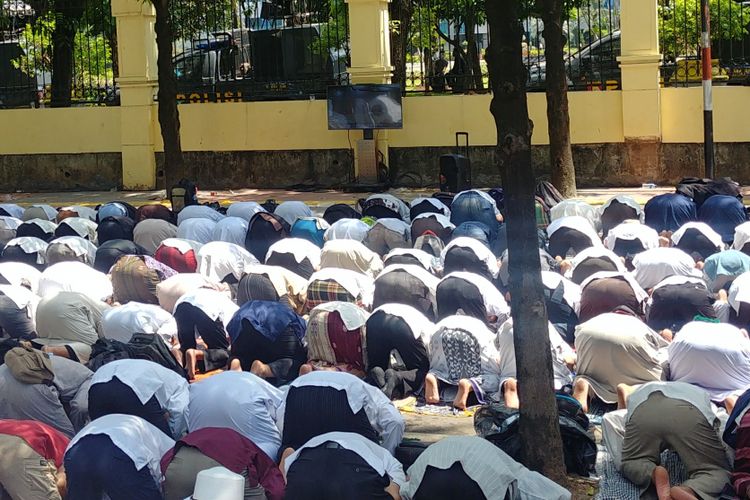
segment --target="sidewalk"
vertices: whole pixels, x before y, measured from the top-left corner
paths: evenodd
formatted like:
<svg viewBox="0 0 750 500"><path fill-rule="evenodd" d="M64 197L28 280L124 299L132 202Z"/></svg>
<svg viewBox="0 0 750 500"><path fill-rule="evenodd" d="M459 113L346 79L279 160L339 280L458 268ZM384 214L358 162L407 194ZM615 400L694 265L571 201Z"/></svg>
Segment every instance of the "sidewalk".
<svg viewBox="0 0 750 500"><path fill-rule="evenodd" d="M0 203L13 203L25 206L36 204L48 204L54 207L60 207L74 205L95 206L112 201L125 201L135 206L156 203L169 203L164 200L165 192L161 191L140 191L136 192L100 191L40 193L10 193L0 194ZM359 198L365 198L371 194L366 192L317 191L302 192L268 189L240 189L242 190L198 191L200 202L218 202L224 205L239 201L253 201L262 202L272 197L279 202L293 200L302 201L313 207L325 207L337 203L354 204ZM610 198L617 195L627 195L644 205L652 196L674 191L674 187L658 187L653 189L631 188L578 189L579 198L593 205L600 205ZM420 196L431 196L437 189L400 189L391 189L389 193L408 201Z"/></svg>

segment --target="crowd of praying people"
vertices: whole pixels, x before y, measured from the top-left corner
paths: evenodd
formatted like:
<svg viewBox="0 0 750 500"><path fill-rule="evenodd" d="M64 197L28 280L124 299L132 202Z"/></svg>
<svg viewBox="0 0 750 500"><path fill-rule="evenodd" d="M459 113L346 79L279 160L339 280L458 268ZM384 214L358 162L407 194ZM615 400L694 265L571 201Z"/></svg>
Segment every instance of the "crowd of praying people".
<svg viewBox="0 0 750 500"><path fill-rule="evenodd" d="M246 498L250 499L570 499L570 492L523 466L490 441L477 436L456 436L404 453L405 420L394 402L414 397L422 404L465 410L482 404L520 408L502 191L467 190L454 196L419 197L407 203L390 194L374 194L354 207L335 203L318 218L303 202L236 202L225 208L190 204L176 213L158 203L134 207L119 201L91 207L0 204L0 496L16 500L58 499L85 500ZM647 495L665 499L750 498L750 358L750 225L740 196L717 194L697 200L677 192L655 196L643 207L632 198L619 194L597 208L579 200L536 200L539 250L554 382L549 391L569 396L582 412L602 414L602 440L621 474ZM666 448L675 452L687 469L688 480L673 487L659 456ZM237 496L219 495L239 478Z"/></svg>

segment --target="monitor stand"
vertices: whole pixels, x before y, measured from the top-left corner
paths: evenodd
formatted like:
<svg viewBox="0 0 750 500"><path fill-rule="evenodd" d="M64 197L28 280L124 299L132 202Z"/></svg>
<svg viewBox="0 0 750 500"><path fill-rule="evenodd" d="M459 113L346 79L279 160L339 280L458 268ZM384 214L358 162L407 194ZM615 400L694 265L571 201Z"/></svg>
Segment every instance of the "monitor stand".
<svg viewBox="0 0 750 500"><path fill-rule="evenodd" d="M357 149L355 157L355 170L356 184L363 187L375 187L378 183L378 171L377 148L373 129L365 129L363 132L363 139L357 140Z"/></svg>

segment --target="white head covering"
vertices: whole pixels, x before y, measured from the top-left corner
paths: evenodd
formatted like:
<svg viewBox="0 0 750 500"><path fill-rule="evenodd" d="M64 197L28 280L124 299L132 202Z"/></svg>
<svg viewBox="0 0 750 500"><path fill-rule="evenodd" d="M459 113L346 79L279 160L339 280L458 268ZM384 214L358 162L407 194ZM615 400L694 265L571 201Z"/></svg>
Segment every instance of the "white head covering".
<svg viewBox="0 0 750 500"><path fill-rule="evenodd" d="M15 218L22 219L25 209L16 204L0 204L0 209L1 209L8 213L8 215Z"/></svg>
<svg viewBox="0 0 750 500"><path fill-rule="evenodd" d="M720 249L724 248L722 237L707 224L702 222L688 222L684 224L676 231L672 235L672 242L677 246L685 232L690 229L694 229L698 231L708 239L713 244Z"/></svg>
<svg viewBox="0 0 750 500"><path fill-rule="evenodd" d="M41 272L35 268L27 264L19 262L0 262L0 274L10 285L19 286L28 286L32 292L37 293L41 276Z"/></svg>
<svg viewBox="0 0 750 500"><path fill-rule="evenodd" d="M320 253L320 268L326 268L331 267L348 269L362 273L374 279L383 269L383 262L378 254L372 251L363 244L354 240L333 240L325 243L324 247Z"/></svg>
<svg viewBox="0 0 750 500"><path fill-rule="evenodd" d="M588 220L592 227L597 231L601 228L601 222L599 216L599 212L594 207L582 200L568 199L558 203L550 209L550 218L552 222L565 217L574 216L581 216Z"/></svg>
<svg viewBox="0 0 750 500"><path fill-rule="evenodd" d="M97 224L89 219L81 217L69 217L61 221L59 225L67 225L74 230L77 235L95 244L97 243Z"/></svg>
<svg viewBox="0 0 750 500"><path fill-rule="evenodd" d="M86 263L93 266L96 257L97 247L90 241L78 236L64 236L51 241L47 249L48 251L53 244L61 244L67 247L78 257L86 254Z"/></svg>
<svg viewBox="0 0 750 500"><path fill-rule="evenodd" d="M32 218L36 218L39 216L29 216L29 214L40 214L40 212L44 212L48 220L53 221L55 220L58 213L56 209L49 205L43 204L35 204L27 208L24 212L23 220L28 220Z"/></svg>
<svg viewBox="0 0 750 500"><path fill-rule="evenodd" d="M371 317L376 313L381 311L389 315L400 317L408 325L412 332L414 338L422 340L425 346L429 345L429 337L436 327L423 313L412 306L399 303L387 303L373 310L369 317Z"/></svg>
<svg viewBox="0 0 750 500"><path fill-rule="evenodd" d="M227 275L232 274L238 281L242 276L245 266L260 263L257 259L244 248L238 245L232 243L216 241L205 244L197 253L198 265L198 272L210 280L218 282L223 280Z"/></svg>
<svg viewBox="0 0 750 500"><path fill-rule="evenodd" d="M638 239L645 250L659 247L659 235L654 229L648 226L633 221L631 222L624 222L611 229L604 240L604 244L609 250L613 250L618 240L625 240L630 241Z"/></svg>
<svg viewBox="0 0 750 500"><path fill-rule="evenodd" d="M597 247L588 247L577 254L571 261L571 268L565 274L565 278L570 278L577 267L586 260L590 258L604 258L612 262L615 266L617 271L623 273L628 272L620 257L611 251L601 246Z"/></svg>
<svg viewBox="0 0 750 500"><path fill-rule="evenodd" d="M282 218L291 226L295 223L297 219L305 217L310 217L313 215L311 209L304 203L300 201L285 201L278 205L274 211L274 214Z"/></svg>
<svg viewBox="0 0 750 500"><path fill-rule="evenodd" d="M213 241L222 241L244 246L246 236L248 227L248 221L239 217L227 217L217 222L214 228L212 238Z"/></svg>
<svg viewBox="0 0 750 500"><path fill-rule="evenodd" d="M743 303L750 304L750 272L746 272L735 278L730 287L728 294L728 301L735 313L739 313L740 305Z"/></svg>
<svg viewBox="0 0 750 500"><path fill-rule="evenodd" d="M410 219L409 207L400 199L390 194L384 193L377 193L369 196L365 201L369 201L375 199L379 199L383 200L388 208L395 211L399 214L400 218L408 223Z"/></svg>
<svg viewBox="0 0 750 500"><path fill-rule="evenodd" d="M487 316L497 316L498 318L507 317L510 313L510 308L502 294L491 282L484 277L475 273L467 272L452 272L442 278L441 282L449 278L458 278L474 285L478 290L483 299L485 309L487 312Z"/></svg>
<svg viewBox="0 0 750 500"><path fill-rule="evenodd" d="M634 269L633 274L638 283L645 289L650 289L664 279L673 275L702 277L702 273L695 268L695 262L692 257L682 250L675 248L658 247L644 251L636 255L633 260Z"/></svg>
<svg viewBox="0 0 750 500"><path fill-rule="evenodd" d="M427 218L432 218L436 220L443 228L455 229L456 226L452 223L450 221L449 217L441 214L435 213L424 213L417 216L412 220L412 225L416 221L420 219Z"/></svg>
<svg viewBox="0 0 750 500"><path fill-rule="evenodd" d="M49 244L45 241L35 237L19 237L11 240L6 244L6 248L13 246L19 246L26 254L37 253L36 264L44 264L46 261L46 251Z"/></svg>
<svg viewBox="0 0 750 500"><path fill-rule="evenodd" d="M615 201L621 204L626 205L634 209L638 218L643 222L644 214L641 206L635 199L630 196L624 195L616 195L609 199L600 207L599 212L599 216Z"/></svg>
<svg viewBox="0 0 750 500"><path fill-rule="evenodd" d="M98 271L83 263L75 261L67 261L52 265L42 272L39 283L39 295L43 298L52 296L62 291L75 292L85 295L96 301L102 301L113 295L113 290L111 282L107 275Z"/></svg>
<svg viewBox="0 0 750 500"><path fill-rule="evenodd" d="M355 304L349 302L335 301L319 305L312 309L309 315L311 319L322 312L338 312L347 330L355 330L360 328L365 325L369 315L365 310Z"/></svg>
<svg viewBox="0 0 750 500"><path fill-rule="evenodd" d="M255 213L262 212L266 212L266 210L256 202L249 201L251 202L237 202L230 205L227 210L227 216L232 217L239 217L249 222L249 221Z"/></svg>
<svg viewBox="0 0 750 500"><path fill-rule="evenodd" d="M204 244L211 242L213 239L214 230L217 224L215 221L204 218L191 218L185 220L177 227L177 238L192 240Z"/></svg>
<svg viewBox="0 0 750 500"><path fill-rule="evenodd" d="M299 265L306 257L314 270L320 269L321 257L321 248L308 240L301 238L283 238L270 246L265 257L266 262L274 253L283 254L292 254Z"/></svg>
<svg viewBox="0 0 750 500"><path fill-rule="evenodd" d="M569 228L577 231L588 237L591 242L592 246L603 246L596 230L589 219L576 215L572 215L570 216L564 216L553 220L547 228L547 233L550 237L557 231L562 228ZM559 203L556 207L560 205Z"/></svg>
<svg viewBox="0 0 750 500"><path fill-rule="evenodd" d="M413 257L429 272L433 273L440 267L438 259L423 250L404 248L394 248L383 258L384 264L387 264L389 259L396 256L409 256Z"/></svg>
<svg viewBox="0 0 750 500"><path fill-rule="evenodd" d="M21 220L13 217L5 216L0 216L0 246L5 244L12 239L16 237L16 229L24 222Z"/></svg>
<svg viewBox="0 0 750 500"><path fill-rule="evenodd" d="M441 261L444 267L446 257L451 248L458 247L466 248L472 251L478 259L484 262L493 278L496 278L499 272L499 265L495 256L489 248L481 242L471 237L459 237L451 240L451 241L443 250L441 256Z"/></svg>
<svg viewBox="0 0 750 500"><path fill-rule="evenodd" d="M89 207L77 205L65 207L59 210L62 211L72 211L78 213L78 217L86 218L92 221L96 222L97 218L97 211L94 209Z"/></svg>
<svg viewBox="0 0 750 500"><path fill-rule="evenodd" d="M325 241L328 241L336 239L352 239L362 242L365 238L370 228L366 223L358 219L348 219L344 218L337 221L333 224L325 231L324 236Z"/></svg>
<svg viewBox="0 0 750 500"><path fill-rule="evenodd" d="M197 254L197 253L203 245L200 243L195 241L177 238L168 238L163 240L159 247L168 247L177 249L180 253L185 254L192 250Z"/></svg>

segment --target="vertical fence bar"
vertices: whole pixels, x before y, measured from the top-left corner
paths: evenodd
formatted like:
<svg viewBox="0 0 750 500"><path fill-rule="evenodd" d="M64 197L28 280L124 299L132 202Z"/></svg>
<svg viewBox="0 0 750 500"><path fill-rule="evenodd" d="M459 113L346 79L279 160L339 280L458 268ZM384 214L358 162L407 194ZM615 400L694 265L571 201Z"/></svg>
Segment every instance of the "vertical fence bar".
<svg viewBox="0 0 750 500"><path fill-rule="evenodd" d="M709 0L701 0L701 20L702 72L704 123L704 145L705 175L709 178L714 178L714 168L715 160L714 153L713 120L712 72L710 15Z"/></svg>

